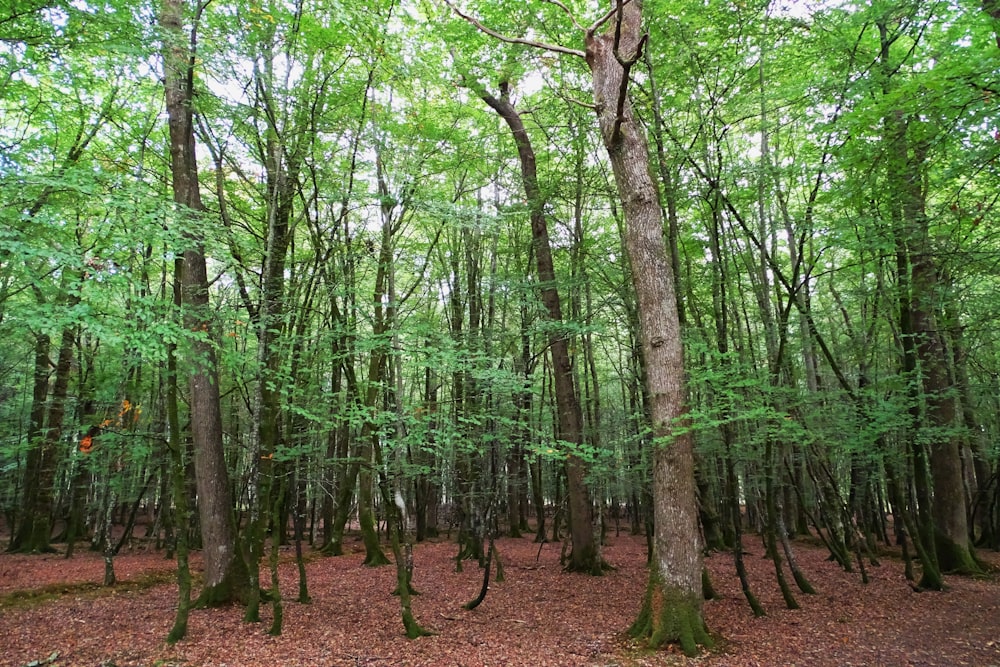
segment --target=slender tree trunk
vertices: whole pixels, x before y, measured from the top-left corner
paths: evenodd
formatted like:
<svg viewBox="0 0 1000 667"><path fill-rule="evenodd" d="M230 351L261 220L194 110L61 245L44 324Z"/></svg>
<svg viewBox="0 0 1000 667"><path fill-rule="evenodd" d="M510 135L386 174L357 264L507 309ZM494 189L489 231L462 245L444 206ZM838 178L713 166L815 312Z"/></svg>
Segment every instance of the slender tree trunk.
<svg viewBox="0 0 1000 667"><path fill-rule="evenodd" d="M523 384L521 389L515 391L513 398L516 424L508 458L508 518L511 537L521 537L521 530L527 530L527 526L525 510L528 484L526 448L530 440L531 395L529 389L531 360L530 347L530 338L525 329L525 309L522 305L521 314L521 347L519 355L514 359L514 372L516 377L522 378Z"/></svg>
<svg viewBox="0 0 1000 667"><path fill-rule="evenodd" d="M25 485L26 499L21 524L11 543L10 551L48 552L53 550L50 545L54 499L54 487L58 457L58 447L62 434L77 328L68 324L62 331L52 390L48 400L48 409L37 414L45 414L44 425L38 430L35 461L37 468L26 471L33 476L26 477ZM41 403L33 403L32 411L40 410L45 403L45 397L42 390L47 388L47 371L45 387L41 387L39 361L46 366L50 363L46 355L44 360L38 356L42 348L36 347L35 399L41 397ZM79 295L70 298L70 307L79 302ZM29 465L33 462L29 455Z"/></svg>
<svg viewBox="0 0 1000 667"><path fill-rule="evenodd" d="M334 464L326 467L334 481L334 491L324 498L324 543L321 550L324 555L340 556L343 552L343 536L350 516L360 465L358 445L351 442L352 430L348 419L342 419L331 432L327 452ZM335 326L339 331L333 338L332 351L335 367L332 374L332 393L343 406L359 407L358 389L351 351L349 333L352 321L338 307L336 297L331 293L330 305ZM353 285L352 275L348 273L345 278L349 285ZM348 265L353 261L348 243ZM341 390L346 385L346 396Z"/></svg>
<svg viewBox="0 0 1000 667"><path fill-rule="evenodd" d="M26 458L23 480L20 519L17 530L13 534L8 550L13 552L24 550L34 530L36 501L39 491L41 463L43 449L40 445L40 435L44 428L45 408L49 390L51 338L44 334L36 334L35 341L33 375L33 389L27 436L29 448Z"/></svg>
<svg viewBox="0 0 1000 667"><path fill-rule="evenodd" d="M420 542L429 537L437 537L437 524L432 520L435 506L439 501L439 488L436 481L439 477L436 470L435 442L437 438L439 405L438 394L440 384L438 374L428 365L424 370L424 387L423 391L424 417L427 421L426 428L426 441L414 447L409 445L408 452L410 464L423 470L414 479L415 521L416 541Z"/></svg>
<svg viewBox="0 0 1000 667"><path fill-rule="evenodd" d="M585 480L587 469L586 462L572 448L583 444L583 422L581 405L576 389L567 333L557 328L552 328L548 341L552 357L556 405L560 438L569 444L566 466L569 508L569 523L573 546L567 569L597 575L602 574L602 563L597 542L594 537L592 504ZM508 82L501 82L501 97L497 99L483 90L479 90L480 97L504 119L513 134L520 161L522 180L529 206L532 235L542 301L552 323L562 323L562 313L544 210L545 201L537 180L536 158L527 131L519 114L510 102Z"/></svg>
<svg viewBox="0 0 1000 667"><path fill-rule="evenodd" d="M991 473L986 434L976 413L973 394L966 361L966 349L962 328L957 322L957 315L949 318L953 322L950 338L957 389L962 412L962 420L968 437L975 483L970 500L971 517L970 534L976 538L976 527L979 531L976 545L989 545L995 542L994 527L989 520L989 493L995 481Z"/></svg>
<svg viewBox="0 0 1000 667"><path fill-rule="evenodd" d="M722 413L722 423L719 428L723 449L723 466L725 470L725 503L728 510L734 542L734 565L741 584L741 589L756 618L767 614L752 591L743 557L743 537L740 493L734 458L733 445L735 440L733 426L729 418L729 409ZM710 247L714 260L712 277L713 317L715 325L716 348L719 355L719 363L722 369L728 370L730 365L729 346L729 312L727 259L722 252L718 208L713 206L709 232Z"/></svg>
<svg viewBox="0 0 1000 667"><path fill-rule="evenodd" d="M253 421L250 450L251 462L249 485L256 490L251 498L250 517L246 537L251 593L245 616L248 622L258 622L260 596L259 567L272 502L281 502L274 494L276 486L274 455L281 438L281 393L278 389L282 359L277 347L284 327L286 258L294 227L292 223L293 203L298 187L298 168L299 152L286 150L274 121L278 111L265 102L267 106L266 116L271 119L267 132L265 162L267 174L267 211L260 302L257 308L257 375L253 399ZM270 87L273 80L272 61L270 57L265 64L265 73L259 87ZM279 541L282 533L278 526L273 526L272 539ZM272 591L273 600L281 599L278 591Z"/></svg>
<svg viewBox="0 0 1000 667"><path fill-rule="evenodd" d="M188 502L186 469L183 443L181 438L178 393L178 381L176 344L170 343L167 350L167 367L164 382L166 418L168 431L167 438L171 486L171 499L174 509L174 543L170 548L176 551L178 592L178 606L173 625L167 637L167 643L174 644L186 635L191 599L192 579L189 566L190 507ZM180 308L181 300L179 279L183 266L183 259L177 258L174 265L173 301L175 307Z"/></svg>

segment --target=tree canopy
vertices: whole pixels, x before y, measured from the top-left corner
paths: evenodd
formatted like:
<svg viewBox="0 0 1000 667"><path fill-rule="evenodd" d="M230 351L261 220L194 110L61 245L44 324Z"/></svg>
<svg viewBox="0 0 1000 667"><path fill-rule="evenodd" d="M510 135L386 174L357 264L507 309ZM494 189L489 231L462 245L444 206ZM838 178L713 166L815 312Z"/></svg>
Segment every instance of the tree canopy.
<svg viewBox="0 0 1000 667"><path fill-rule="evenodd" d="M0 7L0 399L0 505L14 550L42 550L86 536L111 553L110 522L148 506L158 540L174 545L179 531L198 545L209 518L186 514L206 493L182 476L194 468L201 396L188 378L202 374L218 393L219 453L243 555L256 576L266 539L291 533L333 555L352 516L367 535L368 563L384 563L376 528L395 524L394 561L402 568L408 519L419 541L450 521L459 527L460 557L487 560L489 534L535 530L538 539L585 539L577 520L592 509L592 538L612 515L652 536L656 453L691 442L701 535L709 549L734 549L749 528L767 535L779 582L788 567L804 593L787 537L812 533L844 568L862 568L879 541L902 543L917 559L916 586L939 590L946 574L978 572L975 548L1000 549L1000 338L1000 124L1000 13L995 2L691 2L647 0L615 5L580 1L376 0L364 4L227 0L177 4L177 30L163 24L165 3L17 0ZM632 215L641 202L658 216L665 252L656 272L673 280L678 335L678 402L663 420L648 379L659 342L644 314ZM620 131L643 138L651 186L640 203L621 188ZM190 112L197 207L177 196L174 110ZM595 85L594 35L605 35L623 69L618 100ZM175 110L163 92L174 77L191 94ZM567 386L578 406L578 433L560 411ZM526 187L523 136L533 149L534 189ZM496 113L501 98L522 124L520 135ZM203 255L204 282L190 284L193 251ZM182 285L206 291L207 307L175 292ZM544 264L536 224L547 230ZM599 550L583 569L601 570Z"/></svg>

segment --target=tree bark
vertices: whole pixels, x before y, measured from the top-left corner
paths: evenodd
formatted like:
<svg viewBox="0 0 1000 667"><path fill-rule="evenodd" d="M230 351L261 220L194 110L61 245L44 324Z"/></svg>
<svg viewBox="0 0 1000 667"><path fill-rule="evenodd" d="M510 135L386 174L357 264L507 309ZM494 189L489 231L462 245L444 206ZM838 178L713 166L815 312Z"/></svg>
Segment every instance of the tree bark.
<svg viewBox="0 0 1000 667"><path fill-rule="evenodd" d="M983 10L992 20L996 43L998 48L1000 48L1000 0L982 0L982 6Z"/></svg>
<svg viewBox="0 0 1000 667"><path fill-rule="evenodd" d="M280 372L282 357L278 350L280 337L285 325L285 277L287 253L295 226L292 220L294 198L298 190L298 177L302 156L301 146L287 147L279 127L275 125L279 110L273 107L270 92L274 77L272 58L267 58L262 73L258 73L259 89L268 91L259 102L269 120L262 158L266 169L266 224L261 282L261 296L257 312L258 368L253 403L253 421L250 452L252 458L250 485L257 490L251 500L250 519L246 539L251 592L245 620L259 622L259 562L263 552L266 530L277 481L273 457L282 435L281 383ZM274 539L279 539L280 530L274 526ZM272 591L272 600L279 600L278 591Z"/></svg>
<svg viewBox="0 0 1000 667"><path fill-rule="evenodd" d="M918 372L908 382L919 382L921 391L911 411L928 442L929 466L934 496L924 492L922 505L930 504L930 521L921 519L924 546L933 556L926 566L921 585L940 589L940 571L979 572L969 535L959 438L954 432L959 415L949 353L945 344L943 327L939 329L941 288L929 227L923 177L930 144L928 140L913 140L913 123L901 110L890 110L883 121L888 183L890 192L891 218L896 245L901 332L909 335L909 341L904 340L904 372ZM882 88L885 95L892 91L890 49L892 43L887 24L883 21L877 25L881 40L880 63L883 76ZM923 443L912 442L917 490L922 491L924 470L920 469ZM919 512L926 517L926 507L920 507ZM929 572L936 565L939 573Z"/></svg>
<svg viewBox="0 0 1000 667"><path fill-rule="evenodd" d="M571 449L583 445L582 410L575 384L568 337L563 331L552 328L548 340L553 362L553 373L560 439L569 444L566 463L569 509L569 523L573 546L567 569L597 575L602 574L602 561L594 535L592 506L585 480L587 465L583 458ZM545 201L538 183L535 153L520 115L510 101L508 83L501 82L501 97L497 99L483 90L478 91L481 98L502 117L512 132L520 160L522 182L528 202L532 235L542 301L551 322L562 323L562 314L544 209Z"/></svg>
<svg viewBox="0 0 1000 667"><path fill-rule="evenodd" d="M702 615L702 557L694 473L693 442L688 434L674 432L675 423L684 416L683 353L672 268L664 239L663 219L656 187L650 171L648 147L642 126L638 123L627 97L628 69L640 56L645 36L641 34L642 2L636 0L624 5L619 4L617 14L603 34L587 34L586 57L592 73L599 126L612 166L626 221L625 242L636 292L654 439L654 560L644 604L631 632L657 646L667 642L680 642L686 654L696 654L699 644L711 644Z"/></svg>
<svg viewBox="0 0 1000 667"><path fill-rule="evenodd" d="M237 548L233 506L223 447L219 383L210 310L206 261L202 241L188 231L183 258L181 286L185 325L192 333L189 382L191 430L194 446L194 462L205 565L205 585L198 601L198 605L213 605L245 600L248 587L246 564ZM164 79L169 130L172 183L178 215L194 219L205 211L200 195L197 168L193 122L193 90L196 36L196 29L192 27L190 43L185 43L183 28L183 0L163 0L159 22L164 32Z"/></svg>
<svg viewBox="0 0 1000 667"><path fill-rule="evenodd" d="M77 328L73 325L66 325L62 332L54 379L44 426L37 431L36 468L31 478L26 479L25 492L34 491L30 497L26 496L23 520L11 544L10 551L41 552L50 552L54 488L58 455L57 447L62 436L64 418ZM44 337L39 337L36 352L36 377L34 401L41 397L43 406L45 398L43 391L48 388L39 384L40 369L37 364L43 361L38 355ZM68 307L72 307L79 303L79 295L71 296ZM33 403L33 416L40 405ZM49 363L47 356L44 360L45 366ZM29 455L29 466L32 461Z"/></svg>
<svg viewBox="0 0 1000 667"><path fill-rule="evenodd" d="M32 405L30 411L27 438L30 448L27 453L22 491L21 515L17 530L13 534L7 551L14 552L31 549L27 547L31 535L34 531L35 507L39 489L39 479L43 449L40 443L35 445L44 429L45 409L49 388L51 339L47 334L39 333L35 338Z"/></svg>

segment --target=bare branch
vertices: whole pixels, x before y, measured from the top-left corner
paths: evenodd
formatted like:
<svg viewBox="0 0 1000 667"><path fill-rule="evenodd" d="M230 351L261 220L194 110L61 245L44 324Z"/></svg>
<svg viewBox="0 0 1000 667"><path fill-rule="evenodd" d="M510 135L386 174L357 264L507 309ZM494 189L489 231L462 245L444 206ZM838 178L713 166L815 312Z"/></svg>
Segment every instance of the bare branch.
<svg viewBox="0 0 1000 667"><path fill-rule="evenodd" d="M597 111L597 105L593 103L585 102L568 95L559 95L559 97L568 102L593 111Z"/></svg>
<svg viewBox="0 0 1000 667"><path fill-rule="evenodd" d="M552 52L575 56L582 58L587 57L584 51L553 44L520 38L507 36L497 32L487 27L477 19L464 13L459 9L449 0L443 0L447 6L451 8L454 13L473 25L482 32L504 42L514 44L520 44Z"/></svg>
<svg viewBox="0 0 1000 667"><path fill-rule="evenodd" d="M558 0L543 0L543 2L554 5L558 7L564 11L571 21L576 28L582 31L583 27L578 23L575 17L572 13L567 6Z"/></svg>
<svg viewBox="0 0 1000 667"><path fill-rule="evenodd" d="M640 38L636 46L635 52L628 58L624 58L621 54L620 49L624 2L618 4L614 11L617 15L616 19L613 49L614 56L623 69L619 90L616 108L616 116L612 132L612 140L616 142L620 139L620 133L628 91L631 69L641 57L645 43L650 35L647 31Z"/></svg>
<svg viewBox="0 0 1000 667"><path fill-rule="evenodd" d="M599 29L619 12L620 8L627 4L631 0L625 0L610 10L603 16L595 22L587 29L586 34L588 38L592 37Z"/></svg>

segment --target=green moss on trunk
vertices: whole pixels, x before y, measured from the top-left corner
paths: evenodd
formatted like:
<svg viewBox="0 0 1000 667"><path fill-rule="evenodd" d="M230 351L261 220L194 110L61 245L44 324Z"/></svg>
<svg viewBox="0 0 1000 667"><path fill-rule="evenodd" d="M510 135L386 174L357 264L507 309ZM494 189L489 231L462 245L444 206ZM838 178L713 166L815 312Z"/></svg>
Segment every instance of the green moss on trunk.
<svg viewBox="0 0 1000 667"><path fill-rule="evenodd" d="M212 586L206 586L201 592L193 607L201 609L222 606L235 603L246 604L250 601L251 589L248 566L241 553L237 550L234 556L234 560L222 582Z"/></svg>
<svg viewBox="0 0 1000 667"><path fill-rule="evenodd" d="M984 573L982 568L975 558L972 549L958 544L940 531L935 532L935 544L940 571L963 575L976 575Z"/></svg>
<svg viewBox="0 0 1000 667"><path fill-rule="evenodd" d="M378 567L390 564L390 562L381 547L378 537L373 516L370 510L366 512L359 510L359 522L366 554L363 565L370 567Z"/></svg>
<svg viewBox="0 0 1000 667"><path fill-rule="evenodd" d="M651 576L639 615L628 631L633 638L646 641L649 647L655 649L669 643L679 644L686 655L690 657L695 656L699 653L699 646L709 648L714 645L703 620L699 596L686 591L664 585L655 570Z"/></svg>
<svg viewBox="0 0 1000 667"><path fill-rule="evenodd" d="M583 547L578 554L576 545L574 543L569 562L565 569L570 572L578 572L594 576L602 576L607 564L603 561L597 548L596 544L592 543Z"/></svg>
<svg viewBox="0 0 1000 667"><path fill-rule="evenodd" d="M714 588L711 579L710 574L707 567L703 567L702 572L702 581L703 599L708 600L718 599L721 597Z"/></svg>

